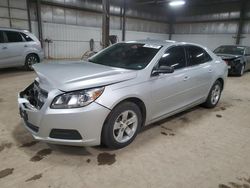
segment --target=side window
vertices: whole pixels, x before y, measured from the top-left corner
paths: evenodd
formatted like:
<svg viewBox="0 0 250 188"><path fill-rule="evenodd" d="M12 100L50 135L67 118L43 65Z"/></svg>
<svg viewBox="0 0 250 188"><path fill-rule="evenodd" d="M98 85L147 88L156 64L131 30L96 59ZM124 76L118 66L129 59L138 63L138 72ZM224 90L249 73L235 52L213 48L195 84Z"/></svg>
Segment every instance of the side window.
<svg viewBox="0 0 250 188"><path fill-rule="evenodd" d="M161 58L158 65L159 67L162 66L167 66L175 68L173 69L178 69L182 68L186 66L186 61L184 48L180 46L175 46L177 47L173 47L167 50Z"/></svg>
<svg viewBox="0 0 250 188"><path fill-rule="evenodd" d="M20 33L27 42L33 41L33 39L28 36L28 35L24 33Z"/></svg>
<svg viewBox="0 0 250 188"><path fill-rule="evenodd" d="M22 37L18 32L10 31L5 31L5 32L7 36L8 42L23 42L23 38Z"/></svg>
<svg viewBox="0 0 250 188"><path fill-rule="evenodd" d="M212 59L208 53L203 49L197 46L186 46L188 57L188 66L192 66L202 64L212 60Z"/></svg>
<svg viewBox="0 0 250 188"><path fill-rule="evenodd" d="M3 31L0 31L0 43L4 43L4 38Z"/></svg>

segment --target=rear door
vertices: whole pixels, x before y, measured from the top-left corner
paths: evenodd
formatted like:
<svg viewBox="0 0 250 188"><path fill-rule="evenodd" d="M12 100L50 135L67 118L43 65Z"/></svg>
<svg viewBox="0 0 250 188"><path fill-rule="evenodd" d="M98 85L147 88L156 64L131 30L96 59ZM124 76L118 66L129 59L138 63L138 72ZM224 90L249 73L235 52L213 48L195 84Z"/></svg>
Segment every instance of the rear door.
<svg viewBox="0 0 250 188"><path fill-rule="evenodd" d="M185 47L187 55L187 64L190 82L192 83L192 85L189 89L189 96L188 94L189 101L193 102L205 99L207 96L211 86L213 69L212 63L212 59L208 53L202 48L198 46L192 45L186 45Z"/></svg>
<svg viewBox="0 0 250 188"><path fill-rule="evenodd" d="M8 59L9 57L8 58L7 47L7 43L5 35L3 31L1 29L0 31L0 68L6 67L8 64Z"/></svg>
<svg viewBox="0 0 250 188"><path fill-rule="evenodd" d="M7 56L6 62L8 62L8 65L11 66L20 65L24 64L24 59L23 55L24 53L24 49L25 43L23 38L19 32L13 31L4 31L5 34L7 38L7 43L6 48L7 48L5 52L6 58Z"/></svg>

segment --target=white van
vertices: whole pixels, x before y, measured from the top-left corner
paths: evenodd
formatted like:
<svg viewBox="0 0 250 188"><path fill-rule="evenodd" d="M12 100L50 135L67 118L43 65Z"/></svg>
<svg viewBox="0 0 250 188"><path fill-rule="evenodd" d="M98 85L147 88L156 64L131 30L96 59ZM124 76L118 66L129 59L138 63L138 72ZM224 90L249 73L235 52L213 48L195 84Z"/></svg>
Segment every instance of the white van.
<svg viewBox="0 0 250 188"><path fill-rule="evenodd" d="M25 30L20 30L5 28L0 28L0 68L10 67L23 66L28 70L33 70L32 65L33 65L42 61L44 57L44 53L39 40L31 33Z"/></svg>

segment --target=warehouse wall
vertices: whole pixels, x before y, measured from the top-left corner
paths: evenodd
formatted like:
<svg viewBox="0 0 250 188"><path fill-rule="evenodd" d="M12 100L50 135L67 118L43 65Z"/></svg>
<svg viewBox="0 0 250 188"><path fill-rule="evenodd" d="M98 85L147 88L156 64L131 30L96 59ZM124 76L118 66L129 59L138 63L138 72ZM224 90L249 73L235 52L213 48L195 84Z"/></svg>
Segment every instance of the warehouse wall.
<svg viewBox="0 0 250 188"><path fill-rule="evenodd" d="M43 38L52 40L53 42L49 44L49 51L48 48L48 43L44 42L45 56L52 58L80 58L85 52L89 50L89 43L90 39L94 39L95 43L94 46L94 50L97 51L101 49L102 25L102 14L97 12L78 10L71 8L67 8L49 5L42 5L41 10L42 10L43 32ZM126 18L126 40L144 39L148 38L157 39L168 39L168 24L161 21L149 21L145 19L133 18ZM122 40L121 21L121 17L114 15L110 16L110 35L117 35L120 42ZM38 36L36 12L34 3L31 7L32 31L34 33ZM128 10L130 15L135 14L132 10ZM120 12L111 7L111 11L116 12ZM141 15L137 13L135 16L143 16L147 17L147 15Z"/></svg>
<svg viewBox="0 0 250 188"><path fill-rule="evenodd" d="M2 27L23 29L29 30L28 17L26 0L0 0L0 27Z"/></svg>
<svg viewBox="0 0 250 188"><path fill-rule="evenodd" d="M174 27L174 33L172 37L173 40L179 41L192 42L201 44L213 50L217 47L222 44L235 44L235 38L237 31L237 26L238 26L237 22L214 22L210 23L199 23L179 24L175 24Z"/></svg>
<svg viewBox="0 0 250 188"><path fill-rule="evenodd" d="M177 17L176 22L173 27L174 33L172 36L172 40L199 43L213 50L220 45L225 44L225 45L236 44L236 37L238 29L238 20L240 17L240 4L231 4L233 5L228 5L227 9L224 7L216 7L210 9L198 10L191 12L187 13L184 15ZM240 44L250 46L250 21L244 21L243 36L241 40ZM250 12L247 12L244 19L250 19ZM245 9L249 11L250 7ZM220 13L216 13L217 10Z"/></svg>

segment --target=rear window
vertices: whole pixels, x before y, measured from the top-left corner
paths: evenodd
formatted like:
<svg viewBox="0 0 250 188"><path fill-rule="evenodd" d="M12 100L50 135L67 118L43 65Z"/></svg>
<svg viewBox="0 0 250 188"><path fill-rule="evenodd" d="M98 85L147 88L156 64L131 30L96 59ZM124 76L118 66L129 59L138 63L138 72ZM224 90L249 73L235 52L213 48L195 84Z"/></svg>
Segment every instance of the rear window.
<svg viewBox="0 0 250 188"><path fill-rule="evenodd" d="M23 42L23 38L22 37L19 33L20 32L10 31L5 31L5 32L7 36L8 42Z"/></svg>
<svg viewBox="0 0 250 188"><path fill-rule="evenodd" d="M186 46L186 47L188 54L188 65L190 66L202 64L212 60L212 59L208 53L202 48L197 46Z"/></svg>
<svg viewBox="0 0 250 188"><path fill-rule="evenodd" d="M20 33L27 42L33 41L33 39L26 34L24 33Z"/></svg>

